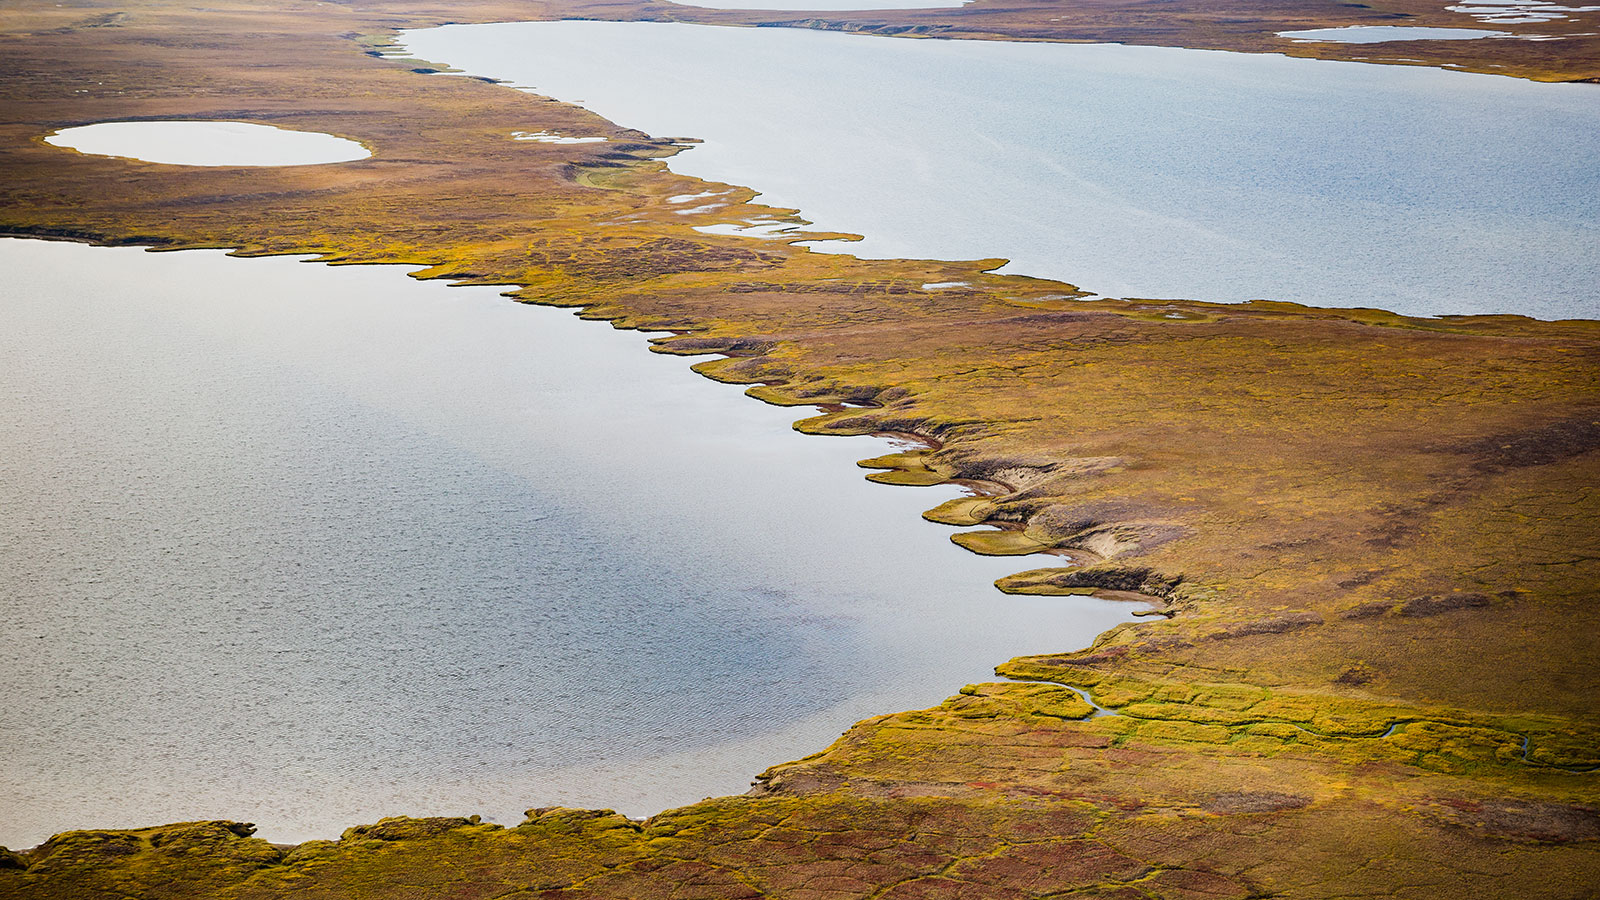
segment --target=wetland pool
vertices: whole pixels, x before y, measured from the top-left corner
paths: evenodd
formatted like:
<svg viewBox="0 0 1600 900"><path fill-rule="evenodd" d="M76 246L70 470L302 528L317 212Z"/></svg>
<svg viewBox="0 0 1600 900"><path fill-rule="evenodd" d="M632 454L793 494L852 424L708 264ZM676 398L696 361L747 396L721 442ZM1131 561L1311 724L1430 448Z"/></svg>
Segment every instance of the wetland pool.
<svg viewBox="0 0 1600 900"><path fill-rule="evenodd" d="M798 29L567 21L441 27L402 33L401 44L417 57L582 105L614 122L655 135L704 139L669 162L673 171L762 191L762 202L796 210L821 230L865 235L828 249L870 257L1012 260L1003 271L1060 279L1106 296L1237 301L1272 298L1328 307L1370 306L1415 315L1518 313L1546 319L1600 317L1600 86L1552 84L1431 69L1153 47L888 38ZM751 240L772 239L775 228L744 230Z"/></svg>
<svg viewBox="0 0 1600 900"><path fill-rule="evenodd" d="M1348 26L1344 27L1278 32L1278 36L1300 42L1373 43L1414 40L1475 40L1514 37L1510 33L1483 29L1405 26Z"/></svg>
<svg viewBox="0 0 1600 900"><path fill-rule="evenodd" d="M246 122L193 120L150 120L97 123L63 129L44 138L46 143L90 155L116 156L163 164L210 167L246 167L326 164L366 159L372 153L358 142L324 133L293 130Z"/></svg>
<svg viewBox="0 0 1600 900"><path fill-rule="evenodd" d="M646 352L646 336L499 297L498 289L414 281L399 267L310 265L291 258L231 259L219 251L158 252L0 238L0 366L0 616L7 622L0 671L12 700L0 707L0 844L25 848L72 827L133 827L207 817L254 821L275 842L336 837L342 828L391 815L481 815L513 825L534 805L602 806L637 815L743 789L766 766L821 750L847 726L869 715L933 705L1014 655L1082 647L1139 607L1088 598L1006 597L990 582L1050 558L985 559L960 550L918 513L961 492L869 484L854 461L886 451L885 439L803 437L789 426L810 410L773 408L688 371L689 359Z"/></svg>

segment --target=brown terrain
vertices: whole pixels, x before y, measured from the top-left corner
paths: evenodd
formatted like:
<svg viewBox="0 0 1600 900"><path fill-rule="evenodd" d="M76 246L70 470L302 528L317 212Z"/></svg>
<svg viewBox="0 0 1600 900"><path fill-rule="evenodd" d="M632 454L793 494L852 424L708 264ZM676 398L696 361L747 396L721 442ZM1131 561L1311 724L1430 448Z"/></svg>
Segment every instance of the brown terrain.
<svg viewBox="0 0 1600 900"><path fill-rule="evenodd" d="M0 898L625 898L1424 897L1589 898L1600 894L1600 674L1590 613L1600 575L1600 321L1542 322L1511 316L1410 319L1375 310L1320 310L1279 303L1078 300L1072 285L985 274L996 262L861 261L775 242L699 234L666 198L709 188L664 168L679 143L626 130L574 107L379 54L396 28L460 21L585 17L755 22L963 37L1105 40L1352 58L1385 54L1559 81L1600 75L1597 37L1385 45L1284 44L1275 29L1353 24L1475 25L1469 17L1422 3L1108 2L1063 6L990 0L959 10L829 14L822 20L669 7L666 3L215 3L8 0L0 8L0 232L163 248L234 247L247 254L321 252L329 261L422 263L425 277L518 286L519 300L573 306L620 326L672 331L661 352L718 355L695 368L769 402L821 409L798 426L816 434L897 432L921 436L930 448L864 462L877 481L911 485L958 480L982 489L928 513L976 553L1069 553L1082 564L1004 578L1003 591L1154 597L1166 614L1112 630L1088 650L1004 662L998 682L965 687L938 708L871 718L819 754L769 769L751 792L632 821L608 812L537 808L514 829L463 819L389 819L295 847L274 846L225 821L63 834L30 851L0 853ZM144 117L238 119L355 137L375 150L370 160L330 166L194 169L80 155L41 143L61 126ZM556 145L511 141L513 130L608 134L610 144ZM730 202L704 222L766 213L748 188L717 185ZM1547 34L1600 30L1594 12L1507 30ZM950 280L970 288L927 292L919 285Z"/></svg>

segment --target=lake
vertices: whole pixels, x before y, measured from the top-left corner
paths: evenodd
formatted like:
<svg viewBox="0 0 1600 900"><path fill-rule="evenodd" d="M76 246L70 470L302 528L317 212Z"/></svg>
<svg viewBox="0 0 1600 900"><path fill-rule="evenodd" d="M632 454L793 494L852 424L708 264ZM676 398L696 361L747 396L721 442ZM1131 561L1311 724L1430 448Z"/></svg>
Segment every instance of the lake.
<svg viewBox="0 0 1600 900"><path fill-rule="evenodd" d="M1103 295L1233 301L1266 298L1333 307L1374 306L1417 315L1505 312L1550 319L1600 316L1600 89L1592 84L1548 84L1431 69L1151 47L887 38L798 29L572 21L456 26L406 32L401 43L419 57L582 105L621 125L658 135L705 139L669 163L676 172L757 189L775 206L794 208L821 229L862 234L865 241L830 248L871 257L1012 260L1004 271L1061 279Z"/></svg>
<svg viewBox="0 0 1600 900"><path fill-rule="evenodd" d="M854 460L886 452L884 439L802 437L789 424L808 411L770 407L689 372L687 360L647 352L645 336L501 298L496 289L414 281L399 267L327 267L286 258L234 259L214 250L168 253L0 238L0 367L0 614L6 622L0 667L11 701L0 707L0 845L27 847L70 827L131 827L198 818L253 820L276 842L335 836L345 827L395 814L478 814L513 825L527 807L558 804L612 807L637 815L741 790L765 766L817 751L861 717L934 704L1013 655L1081 648L1136 607L1088 598L1009 598L991 580L1047 561L968 555L918 513L960 492L868 484Z"/></svg>
<svg viewBox="0 0 1600 900"><path fill-rule="evenodd" d="M372 155L362 144L328 134L285 129L272 126L234 121L156 120L95 123L63 129L45 138L46 143L91 155L118 156L171 165L221 167L307 165L355 161Z"/></svg>

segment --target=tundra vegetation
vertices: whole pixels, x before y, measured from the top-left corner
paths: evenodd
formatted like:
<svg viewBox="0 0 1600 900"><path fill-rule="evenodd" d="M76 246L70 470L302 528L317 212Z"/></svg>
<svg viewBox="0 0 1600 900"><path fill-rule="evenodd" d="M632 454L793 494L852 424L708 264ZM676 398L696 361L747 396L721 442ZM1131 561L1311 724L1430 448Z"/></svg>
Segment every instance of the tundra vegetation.
<svg viewBox="0 0 1600 900"><path fill-rule="evenodd" d="M207 822L62 834L31 850L0 853L0 898L621 897L1593 897L1600 888L1600 674L1591 616L1600 567L1600 323L1484 316L1415 320L1373 309L1089 299L1071 285L990 273L997 261L858 260L776 241L702 233L692 225L793 214L756 205L749 187L705 184L665 169L682 140L633 132L576 108L388 54L394 30L446 22L579 17L799 25L913 35L1133 42L1440 64L1555 81L1600 76L1600 37L1381 45L1285 44L1273 31L1362 24L1472 25L1436 2L1099 2L1063 7L995 0L960 9L787 15L683 8L652 0L259 2L219 0L202 11L165 0L12 0L0 23L0 232L166 249L228 246L243 255L317 253L327 262L422 264L421 277L512 286L519 301L580 307L585 317L664 332L658 352L714 356L694 368L769 402L813 410L796 427L818 435L894 432L921 437L925 448L863 462L886 484L968 483L976 495L928 511L971 551L1020 556L1002 591L1151 597L1164 613L1111 631L1085 651L995 662L1007 680L963 687L939 707L864 720L823 752L763 772L752 791L633 821L607 811L535 809L515 828L462 819L390 818L290 848L266 843L245 823ZM371 159L336 165L246 169L177 167L74 154L42 143L53 129L137 117L242 120L351 137L373 149ZM1561 21L1497 28L1539 34L1598 32L1592 12ZM689 216L671 198L720 191L723 208ZM513 139L516 133L606 136L583 144ZM1030 568L1022 554L1070 555L1079 565Z"/></svg>

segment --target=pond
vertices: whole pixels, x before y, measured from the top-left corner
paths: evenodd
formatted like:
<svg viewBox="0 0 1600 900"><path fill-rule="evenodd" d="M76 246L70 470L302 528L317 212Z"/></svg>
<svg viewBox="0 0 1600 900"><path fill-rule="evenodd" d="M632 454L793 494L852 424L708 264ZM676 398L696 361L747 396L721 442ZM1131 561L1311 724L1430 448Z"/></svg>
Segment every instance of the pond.
<svg viewBox="0 0 1600 900"><path fill-rule="evenodd" d="M154 120L146 121L105 122L63 129L45 138L46 143L87 154L121 157L166 164L211 167L246 167L321 164L352 161L370 157L370 151L358 142L328 134L285 129L261 124L227 121Z"/></svg>

